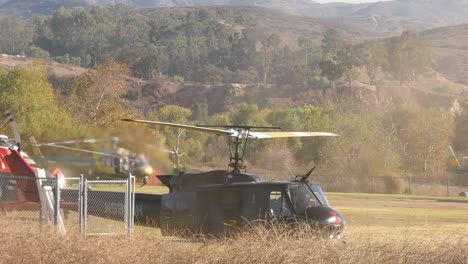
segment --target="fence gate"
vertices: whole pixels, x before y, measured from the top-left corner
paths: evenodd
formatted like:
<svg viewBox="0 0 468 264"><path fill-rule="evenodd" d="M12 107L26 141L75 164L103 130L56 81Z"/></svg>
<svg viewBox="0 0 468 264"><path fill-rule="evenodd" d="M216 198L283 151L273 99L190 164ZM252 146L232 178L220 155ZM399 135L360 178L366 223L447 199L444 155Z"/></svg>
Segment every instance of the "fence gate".
<svg viewBox="0 0 468 264"><path fill-rule="evenodd" d="M135 184L135 177L131 175L125 180L87 180L83 177L80 186L80 192L82 196L79 203L80 211L80 228L82 233L86 235L130 235L133 233L134 217Z"/></svg>

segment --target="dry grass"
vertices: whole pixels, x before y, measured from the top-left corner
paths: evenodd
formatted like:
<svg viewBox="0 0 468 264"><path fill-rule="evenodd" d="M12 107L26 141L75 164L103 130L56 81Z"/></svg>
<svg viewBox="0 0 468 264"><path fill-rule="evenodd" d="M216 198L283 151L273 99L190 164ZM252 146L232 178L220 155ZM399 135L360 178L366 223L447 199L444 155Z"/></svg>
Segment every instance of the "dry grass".
<svg viewBox="0 0 468 264"><path fill-rule="evenodd" d="M350 227L345 241L333 241L316 238L305 232L297 232L293 237L282 229L268 230L258 227L243 233L234 238L222 240L211 240L200 242L171 237L161 237L157 229L138 227L133 238L99 237L82 237L72 234L62 237L45 227L39 232L36 225L20 221L2 221L2 228L0 232L0 263L7 263L206 263L405 263L466 263L468 254L468 229L462 225L440 228L436 226L406 227Z"/></svg>
<svg viewBox="0 0 468 264"><path fill-rule="evenodd" d="M392 195L330 194L330 201L348 220L344 240L327 240L319 238L303 228L293 233L280 227L270 230L258 226L229 239L213 240L193 240L174 237L161 237L159 229L137 226L133 238L92 236L88 237L81 237L76 230L77 224L72 213L66 223L69 235L62 237L46 226L39 227L35 222L28 220L13 220L6 216L0 216L0 263L453 263L468 264L468 227L467 222L468 204L457 198L442 200L426 197L416 197L412 201L409 197Z"/></svg>

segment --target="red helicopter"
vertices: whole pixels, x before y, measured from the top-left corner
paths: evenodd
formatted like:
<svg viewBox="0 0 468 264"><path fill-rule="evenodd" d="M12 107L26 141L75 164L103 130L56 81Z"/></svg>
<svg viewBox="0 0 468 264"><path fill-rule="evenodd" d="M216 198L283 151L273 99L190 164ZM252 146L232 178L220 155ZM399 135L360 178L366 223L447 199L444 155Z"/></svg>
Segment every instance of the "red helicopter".
<svg viewBox="0 0 468 264"><path fill-rule="evenodd" d="M4 213L8 211L38 211L40 207L40 200L35 172L33 168L35 164L33 160L28 157L27 154L21 151L21 142L15 121L10 111L6 111L5 113L14 133L15 140L11 140L6 136L0 134L0 213Z"/></svg>

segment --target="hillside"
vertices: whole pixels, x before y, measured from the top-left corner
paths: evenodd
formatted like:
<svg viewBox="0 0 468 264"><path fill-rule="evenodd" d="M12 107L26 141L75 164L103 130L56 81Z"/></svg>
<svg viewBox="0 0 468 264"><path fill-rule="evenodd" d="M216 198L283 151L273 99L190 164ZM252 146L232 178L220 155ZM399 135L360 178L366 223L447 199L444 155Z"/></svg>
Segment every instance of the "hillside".
<svg viewBox="0 0 468 264"><path fill-rule="evenodd" d="M443 74L448 78L456 82L468 84L468 24L439 28L420 33L422 37L432 53L435 64L435 69L439 72Z"/></svg>
<svg viewBox="0 0 468 264"><path fill-rule="evenodd" d="M400 87L395 80L389 79L384 73L378 77L384 83L377 88L369 85L364 75L349 88L345 82L338 82L336 89L314 89L291 86L286 89L282 86L274 85L265 86L254 84L222 84L216 85L194 84L181 84L165 81L146 81L128 76L127 83L130 88L131 93L139 93L142 95L137 99L132 99L127 102L144 113L155 112L161 107L168 104L175 104L189 108L197 102L205 101L210 102L208 111L212 113L225 112L243 103L255 103L262 107L289 107L307 104L324 105L339 98L348 97L364 104L378 104L377 89L381 95L399 102L406 102L429 106L437 106L447 109L451 107L459 94L468 92L468 86L455 83L434 72L421 77L409 85ZM41 60L48 72L50 81L54 84L61 86L74 77L89 70L87 69L45 60ZM0 61L0 66L9 67L21 67L33 62L35 59L13 56L1 56Z"/></svg>
<svg viewBox="0 0 468 264"><path fill-rule="evenodd" d="M346 25L336 25L335 23L319 18L308 17L288 14L277 10L259 7L234 6L236 7L209 7L208 9L215 12L222 11L228 12L234 17L248 17L251 22L251 26L256 26L267 29L268 31L276 33L280 35L283 42L292 47L297 45L297 36L306 36L313 37L320 40L327 29L332 28L336 28L348 39L375 37L376 35L371 32L350 26ZM144 17L148 19L159 14L186 14L194 11L194 7L162 7L158 8L145 8L138 11Z"/></svg>

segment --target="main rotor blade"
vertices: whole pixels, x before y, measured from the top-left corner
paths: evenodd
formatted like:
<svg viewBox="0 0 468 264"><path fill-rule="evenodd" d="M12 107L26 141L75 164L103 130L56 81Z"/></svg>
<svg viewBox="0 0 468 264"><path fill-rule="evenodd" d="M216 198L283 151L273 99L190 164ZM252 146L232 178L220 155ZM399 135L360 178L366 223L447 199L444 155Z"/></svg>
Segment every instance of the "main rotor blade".
<svg viewBox="0 0 468 264"><path fill-rule="evenodd" d="M331 133L325 132L251 132L250 131L249 136L255 139L261 139L276 138L297 137L334 137L339 135Z"/></svg>
<svg viewBox="0 0 468 264"><path fill-rule="evenodd" d="M42 146L45 146L58 148L75 151L87 153L100 155L103 156L108 156L118 158L120 158L120 156L107 153L94 151L81 149L77 148L68 147L60 145L50 144L42 144Z"/></svg>
<svg viewBox="0 0 468 264"><path fill-rule="evenodd" d="M141 123L152 124L167 126L172 127L197 131L203 132L220 135L225 135L230 136L235 134L235 131L217 129L200 127L188 125L179 124L173 123L161 122L144 120L132 119L121 119L122 121L133 122Z"/></svg>

